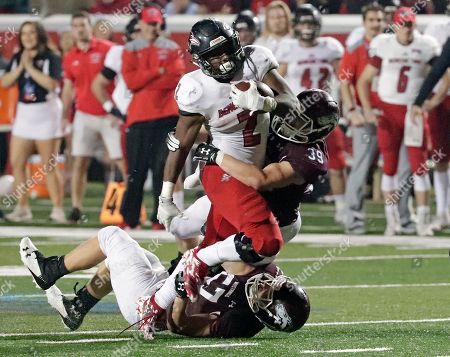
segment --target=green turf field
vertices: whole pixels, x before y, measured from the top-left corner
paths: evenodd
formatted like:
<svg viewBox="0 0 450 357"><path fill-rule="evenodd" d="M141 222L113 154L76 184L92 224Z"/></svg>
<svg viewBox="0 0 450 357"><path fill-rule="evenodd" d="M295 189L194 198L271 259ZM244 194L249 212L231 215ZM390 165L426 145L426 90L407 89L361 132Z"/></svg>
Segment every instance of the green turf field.
<svg viewBox="0 0 450 357"><path fill-rule="evenodd" d="M173 335L167 332L160 333L153 342L144 342L132 331L117 337L118 332L128 324L120 315L113 295L107 297L94 308L79 331L72 333L64 328L57 315L47 304L45 296L22 271L18 248L19 238L2 237L0 225L0 356L266 356L332 355L347 356L439 356L450 355L450 265L447 248L392 246L375 245L371 246L349 244L344 236L340 244L328 245L323 243L317 244L291 243L285 247L278 259L278 263L285 273L307 289L311 302L311 315L307 325L293 334L282 334L264 330L254 338L229 340L193 339ZM335 233L342 232L332 221L332 205L304 205L304 233ZM67 252L80 242L76 239L61 239L39 236L32 239L45 255L59 255ZM98 208L94 207L101 198L101 186L90 186L88 219L84 226L98 227ZM173 257L176 249L174 243L139 241L145 248L151 247L165 264ZM381 233L383 229L381 205L369 204L370 233ZM57 283L63 292L71 293L76 282L85 283L89 276L83 272L75 278L64 278ZM50 209L46 201L34 201L35 215L43 219ZM442 240L450 236L449 231L441 233Z"/></svg>

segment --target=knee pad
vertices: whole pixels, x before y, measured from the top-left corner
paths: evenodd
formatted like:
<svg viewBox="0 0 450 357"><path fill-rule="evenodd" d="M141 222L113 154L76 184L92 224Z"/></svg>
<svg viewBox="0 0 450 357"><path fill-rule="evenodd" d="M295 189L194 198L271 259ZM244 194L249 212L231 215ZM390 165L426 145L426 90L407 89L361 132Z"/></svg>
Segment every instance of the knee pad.
<svg viewBox="0 0 450 357"><path fill-rule="evenodd" d="M421 192L429 191L431 189L431 185L429 176L428 174L420 175L421 176L414 174L414 191Z"/></svg>
<svg viewBox="0 0 450 357"><path fill-rule="evenodd" d="M382 176L381 185L381 189L383 192L387 192L394 191L398 188L397 176L391 176L384 174Z"/></svg>
<svg viewBox="0 0 450 357"><path fill-rule="evenodd" d="M106 248L108 243L113 235L121 230L119 227L115 226L108 226L103 228L98 231L97 238L99 242L100 248L102 250L103 254L107 255L107 250Z"/></svg>

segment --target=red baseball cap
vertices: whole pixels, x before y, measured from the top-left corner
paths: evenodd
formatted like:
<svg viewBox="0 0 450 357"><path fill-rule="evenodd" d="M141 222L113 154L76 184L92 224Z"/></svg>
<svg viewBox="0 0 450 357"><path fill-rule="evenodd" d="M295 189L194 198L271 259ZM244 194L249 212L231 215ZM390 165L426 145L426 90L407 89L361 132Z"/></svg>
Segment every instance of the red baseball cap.
<svg viewBox="0 0 450 357"><path fill-rule="evenodd" d="M162 24L163 22L163 16L161 12L158 8L154 7L145 7L144 9L143 7L141 14L140 19L146 23L158 23Z"/></svg>
<svg viewBox="0 0 450 357"><path fill-rule="evenodd" d="M397 9L393 16L393 22L396 24L400 24L409 22L414 23L416 23L416 15L414 11L409 7L399 7L401 8Z"/></svg>

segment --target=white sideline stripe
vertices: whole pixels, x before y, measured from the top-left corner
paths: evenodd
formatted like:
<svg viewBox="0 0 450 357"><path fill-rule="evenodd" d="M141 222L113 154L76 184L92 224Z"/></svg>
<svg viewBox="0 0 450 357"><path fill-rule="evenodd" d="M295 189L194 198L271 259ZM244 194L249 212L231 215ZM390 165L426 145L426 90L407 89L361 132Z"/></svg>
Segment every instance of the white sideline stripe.
<svg viewBox="0 0 450 357"><path fill-rule="evenodd" d="M414 255L391 255L369 256L363 256L341 257L328 257L333 261L360 261L383 260L409 259L415 259L413 258L421 259L419 258L434 259L449 258L449 254L416 254ZM276 262L288 263L291 262L314 262L322 258L323 256L318 257L298 258L277 258Z"/></svg>
<svg viewBox="0 0 450 357"><path fill-rule="evenodd" d="M450 247L450 238L438 237L431 237L423 238L415 236L405 236L387 237L383 235L374 235L350 236L341 234L299 234L290 242L313 244L324 244L338 246L348 240L351 246L362 246L377 245L411 247L438 248L446 248ZM60 227L41 227L19 226L0 226L0 239L21 238L25 236L38 237L51 237L60 240L67 240L86 239L96 235L100 228ZM165 231L155 231L144 229L142 230L133 230L129 233L134 239L148 243L148 239L156 239L160 242L174 242L174 237L169 233ZM322 231L325 228L321 226Z"/></svg>
<svg viewBox="0 0 450 357"><path fill-rule="evenodd" d="M253 346L257 346L260 344L258 343L249 343L246 342L242 343L230 343L212 344L208 344L188 345L178 345L170 346L171 348L178 349L186 349L207 348L221 348L234 347Z"/></svg>
<svg viewBox="0 0 450 357"><path fill-rule="evenodd" d="M0 333L0 337L11 337L32 336L53 336L76 335L81 335L102 334L106 334L122 332L119 330L89 330L87 331L73 331L51 332L41 332L19 333Z"/></svg>
<svg viewBox="0 0 450 357"><path fill-rule="evenodd" d="M351 353L372 352L381 352L390 351L393 349L391 348L385 347L381 347L379 348L368 348L352 349L332 350L309 350L301 351L298 353L305 354L309 354L328 353Z"/></svg>
<svg viewBox="0 0 450 357"><path fill-rule="evenodd" d="M410 320L394 320L360 321L325 322L311 323L306 323L304 327L336 326L343 325L373 324L385 324L387 323L392 324L415 323L425 323L442 322L446 322L450 321L450 317L446 318L441 318ZM118 330L94 330L90 331L77 331L69 332L71 331L61 332L49 332L15 333L0 333L0 337L43 336L53 336L76 335L103 334L117 333L122 331Z"/></svg>
<svg viewBox="0 0 450 357"><path fill-rule="evenodd" d="M445 318L424 319L408 320L392 320L360 321L356 321L344 322L346 321L338 322L327 322L311 323L307 323L304 325L310 327L327 326L336 326L349 325L384 324L393 324L416 323L426 323L441 322L445 322L450 321L450 317Z"/></svg>
<svg viewBox="0 0 450 357"><path fill-rule="evenodd" d="M132 340L132 338L100 338L96 339L88 339L72 340L56 341L46 340L38 341L35 343L40 344L73 344L88 343L109 342L119 342Z"/></svg>
<svg viewBox="0 0 450 357"><path fill-rule="evenodd" d="M371 285L367 284L359 285L334 285L312 286L305 286L304 288L308 290L317 289L348 289L355 288L359 289L378 288L389 288L412 287L441 287L450 286L450 283L426 283L422 284L377 284Z"/></svg>

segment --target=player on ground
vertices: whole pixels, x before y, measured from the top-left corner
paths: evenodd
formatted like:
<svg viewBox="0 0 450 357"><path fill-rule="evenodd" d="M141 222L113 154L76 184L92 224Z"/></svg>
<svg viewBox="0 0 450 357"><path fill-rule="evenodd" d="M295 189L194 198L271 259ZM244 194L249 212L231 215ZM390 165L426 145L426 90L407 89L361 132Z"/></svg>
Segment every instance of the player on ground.
<svg viewBox="0 0 450 357"><path fill-rule="evenodd" d="M306 4L298 7L294 15L294 29L295 39L286 39L282 41L276 53L276 57L280 64L279 73L284 76L295 94L307 89L318 88L330 92L330 85L332 78L337 71L344 52L343 46L335 39L331 37L319 37L321 29L321 14L313 5ZM335 204L335 221L340 224L344 223L345 204L344 200L345 186L345 180L344 133L339 128L332 132L326 141L330 155L329 165L331 190L334 196Z"/></svg>
<svg viewBox="0 0 450 357"><path fill-rule="evenodd" d="M376 37L370 44L370 63L366 66L357 83L358 93L366 120L373 122L378 120L374 113L370 99L370 86L374 78L379 74L378 92L382 114L379 119L378 128L379 146L384 159L382 186L385 202L385 212L387 223L385 235L394 235L399 231L398 194L393 195L397 189L396 174L400 147L403 141L407 147L410 164L414 175L414 187L418 216L417 233L421 236L433 235L429 223L430 209L428 203L430 184L428 173L425 164L427 157L426 132L428 127L426 122L421 118L417 118L418 124L413 123L415 118L411 118L407 109L412 104L429 66L439 53L439 45L432 37L424 36L414 32L416 19L414 12L409 8L401 8L394 14L395 34L382 34Z"/></svg>
<svg viewBox="0 0 450 357"><path fill-rule="evenodd" d="M212 138L212 144L224 152L249 163L253 163L259 167L263 166L269 123L269 113L278 106L296 109L299 105L298 100L275 69L279 66L270 51L258 46L240 47L237 33L227 25L216 19L198 21L193 27L189 39L189 50L200 69L187 74L181 79L176 92L176 97L181 115L177 126L175 135L180 143L180 149L170 153L166 163L163 188L158 213L159 219L168 229L172 218L180 213L173 203L172 196L174 183L179 175L192 145L202 125L206 124ZM231 244L222 261L232 261L241 260L252 263L277 254L282 244L281 234L275 218L263 198L256 190L243 184L226 173L216 165L206 165L202 172L202 183L212 204L206 227L206 240L211 243L232 236ZM207 272L197 270L202 266L189 264L185 277L187 285L196 285ZM263 97L257 90L255 81L264 82L279 94L275 98ZM248 90L242 91L230 82L251 81Z"/></svg>
<svg viewBox="0 0 450 357"><path fill-rule="evenodd" d="M121 312L129 324L138 324L146 339L152 339L154 335L154 327L145 323L149 308L150 297L161 285L168 275L157 256L142 248L124 231L117 227L110 226L99 230L97 236L81 244L66 255L45 258L37 249L29 238L23 238L20 244L21 259L30 272L38 286L45 291L49 302L60 314L65 325L72 330L78 329L88 311L103 297L113 289ZM303 326L309 315L309 302L306 293L281 273L279 269L273 264L263 267L255 267L242 263L224 263L224 271L213 276L201 286L199 301L193 304L186 297L180 275L171 287L177 291L178 296L169 312L160 318L157 327L161 329L169 328L173 332L194 337L252 337L265 326L277 331L292 332ZM92 279L70 299L63 295L54 283L61 277L75 271L94 267L100 263L100 267ZM246 323L242 325L242 318Z"/></svg>

